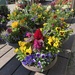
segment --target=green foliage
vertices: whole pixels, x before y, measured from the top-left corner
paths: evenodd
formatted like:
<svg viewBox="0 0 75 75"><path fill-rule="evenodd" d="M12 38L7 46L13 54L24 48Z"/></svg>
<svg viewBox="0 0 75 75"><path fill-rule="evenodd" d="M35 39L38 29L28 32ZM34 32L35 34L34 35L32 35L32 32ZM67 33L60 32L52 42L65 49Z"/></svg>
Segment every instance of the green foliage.
<svg viewBox="0 0 75 75"><path fill-rule="evenodd" d="M7 6L5 5L0 5L0 15L2 15L6 17L8 16L6 15L10 13L10 12Z"/></svg>

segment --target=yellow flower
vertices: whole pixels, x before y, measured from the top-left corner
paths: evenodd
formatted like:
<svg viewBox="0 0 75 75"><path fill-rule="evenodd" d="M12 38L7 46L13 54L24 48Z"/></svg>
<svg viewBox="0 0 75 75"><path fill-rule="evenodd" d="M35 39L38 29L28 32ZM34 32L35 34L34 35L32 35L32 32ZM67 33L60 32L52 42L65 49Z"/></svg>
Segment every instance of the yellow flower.
<svg viewBox="0 0 75 75"><path fill-rule="evenodd" d="M52 37L50 36L48 39L48 44L50 44L50 46L53 41Z"/></svg>
<svg viewBox="0 0 75 75"><path fill-rule="evenodd" d="M28 50L27 48L25 53L27 54L25 55L31 55L32 51L31 46Z"/></svg>
<svg viewBox="0 0 75 75"><path fill-rule="evenodd" d="M42 28L40 28L40 31L42 31Z"/></svg>
<svg viewBox="0 0 75 75"><path fill-rule="evenodd" d="M19 49L17 48L13 51L16 53L17 53Z"/></svg>
<svg viewBox="0 0 75 75"><path fill-rule="evenodd" d="M44 23L43 26L46 26L47 24L48 23Z"/></svg>
<svg viewBox="0 0 75 75"><path fill-rule="evenodd" d="M10 15L11 14L6 15L9 17Z"/></svg>
<svg viewBox="0 0 75 75"><path fill-rule="evenodd" d="M61 10L58 9L55 11L59 12Z"/></svg>
<svg viewBox="0 0 75 75"><path fill-rule="evenodd" d="M56 39L55 36L52 36L53 41Z"/></svg>
<svg viewBox="0 0 75 75"><path fill-rule="evenodd" d="M63 36L65 35L65 31L60 31L60 35Z"/></svg>
<svg viewBox="0 0 75 75"><path fill-rule="evenodd" d="M56 42L52 45L57 48L59 47L59 43L57 42Z"/></svg>
<svg viewBox="0 0 75 75"><path fill-rule="evenodd" d="M63 22L63 24L66 24L66 22Z"/></svg>
<svg viewBox="0 0 75 75"><path fill-rule="evenodd" d="M59 39L57 38L55 38L56 42L59 42Z"/></svg>
<svg viewBox="0 0 75 75"><path fill-rule="evenodd" d="M60 31L62 29L60 27L56 27L55 29L56 31Z"/></svg>
<svg viewBox="0 0 75 75"><path fill-rule="evenodd" d="M46 50L48 50L48 47L46 47Z"/></svg>
<svg viewBox="0 0 75 75"><path fill-rule="evenodd" d="M22 53L24 53L26 48L27 47L23 46L25 47L21 46L20 49Z"/></svg>
<svg viewBox="0 0 75 75"><path fill-rule="evenodd" d="M23 19L21 21L20 19L20 24L22 24L26 21Z"/></svg>
<svg viewBox="0 0 75 75"><path fill-rule="evenodd" d="M20 41L18 42L19 46L24 46L28 43Z"/></svg>
<svg viewBox="0 0 75 75"><path fill-rule="evenodd" d="M37 16L39 17L37 18L41 18L42 14L41 14Z"/></svg>
<svg viewBox="0 0 75 75"><path fill-rule="evenodd" d="M19 24L17 21L14 21L12 24L12 28L17 28Z"/></svg>
<svg viewBox="0 0 75 75"><path fill-rule="evenodd" d="M59 51L61 50L57 50L57 53L61 52Z"/></svg>
<svg viewBox="0 0 75 75"><path fill-rule="evenodd" d="M7 19L10 19L10 14L8 14L7 17Z"/></svg>

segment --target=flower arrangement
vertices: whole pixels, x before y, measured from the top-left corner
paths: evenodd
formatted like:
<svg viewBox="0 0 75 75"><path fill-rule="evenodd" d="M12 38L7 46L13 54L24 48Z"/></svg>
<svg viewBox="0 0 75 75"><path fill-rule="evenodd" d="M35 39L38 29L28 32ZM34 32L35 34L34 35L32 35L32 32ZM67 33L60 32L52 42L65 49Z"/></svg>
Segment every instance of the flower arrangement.
<svg viewBox="0 0 75 75"><path fill-rule="evenodd" d="M8 8L6 8L8 7L4 5L0 5L0 33L4 30L6 30L7 26L6 28L7 20L7 14L10 13Z"/></svg>
<svg viewBox="0 0 75 75"><path fill-rule="evenodd" d="M24 20L23 24L29 28L31 30L26 31L25 36L23 40L24 41L20 40L18 41L19 47L15 49L15 51L17 55L18 60L19 60L25 65L31 66L35 66L41 69L41 71L44 71L44 68L53 61L58 54L61 50L61 48L63 41L67 39L69 37L73 30L68 27L71 26L67 23L66 22L65 20L67 20L69 16L70 17L73 13L73 8L71 11L70 8L64 8L63 10L64 5L56 5L56 3L54 2L52 2L51 5L50 5L46 7L47 6L43 6L40 4L34 4L30 7L28 6L23 10L26 16L22 17L25 18L22 20ZM21 21L21 19L18 19L18 21Z"/></svg>
<svg viewBox="0 0 75 75"><path fill-rule="evenodd" d="M6 29L6 25L3 24L6 23L6 20L5 16L1 15L0 16L0 32L1 32Z"/></svg>

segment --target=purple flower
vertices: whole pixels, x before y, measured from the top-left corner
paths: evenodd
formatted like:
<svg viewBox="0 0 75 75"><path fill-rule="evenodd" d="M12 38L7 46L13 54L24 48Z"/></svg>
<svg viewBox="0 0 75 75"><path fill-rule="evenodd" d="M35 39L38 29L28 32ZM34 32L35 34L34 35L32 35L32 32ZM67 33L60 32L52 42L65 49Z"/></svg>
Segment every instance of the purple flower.
<svg viewBox="0 0 75 75"><path fill-rule="evenodd" d="M32 21L36 21L34 20L38 17L36 16L34 16L35 17L31 18Z"/></svg>
<svg viewBox="0 0 75 75"><path fill-rule="evenodd" d="M35 57L35 54L31 54L33 55L26 56L24 60L21 62L25 65L30 65L36 61L34 61Z"/></svg>
<svg viewBox="0 0 75 75"><path fill-rule="evenodd" d="M48 58L52 58L52 54L51 53L47 53L46 57Z"/></svg>
<svg viewBox="0 0 75 75"><path fill-rule="evenodd" d="M56 55L58 54L54 54L54 57L58 56Z"/></svg>
<svg viewBox="0 0 75 75"><path fill-rule="evenodd" d="M32 21L35 21L35 18L31 18Z"/></svg>
<svg viewBox="0 0 75 75"><path fill-rule="evenodd" d="M44 33L44 36L47 32L45 29L43 33Z"/></svg>
<svg viewBox="0 0 75 75"><path fill-rule="evenodd" d="M38 67L42 68L41 62L39 60L38 63Z"/></svg>
<svg viewBox="0 0 75 75"><path fill-rule="evenodd" d="M10 35L6 34L6 38L7 37Z"/></svg>
<svg viewBox="0 0 75 75"><path fill-rule="evenodd" d="M35 64L36 60L35 59L32 60Z"/></svg>
<svg viewBox="0 0 75 75"><path fill-rule="evenodd" d="M36 53L36 57L40 57L40 53Z"/></svg>
<svg viewBox="0 0 75 75"><path fill-rule="evenodd" d="M2 39L3 38L0 38L0 42Z"/></svg>
<svg viewBox="0 0 75 75"><path fill-rule="evenodd" d="M44 58L47 56L45 54L41 54L41 57Z"/></svg>

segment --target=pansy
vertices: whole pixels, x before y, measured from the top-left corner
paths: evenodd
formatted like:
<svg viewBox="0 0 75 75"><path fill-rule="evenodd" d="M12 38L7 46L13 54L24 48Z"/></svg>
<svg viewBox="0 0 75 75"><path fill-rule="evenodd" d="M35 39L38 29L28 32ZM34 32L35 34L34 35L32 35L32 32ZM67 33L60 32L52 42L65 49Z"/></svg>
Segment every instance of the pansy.
<svg viewBox="0 0 75 75"><path fill-rule="evenodd" d="M11 26L13 27L11 28L17 28L19 24L17 21L14 21Z"/></svg>

